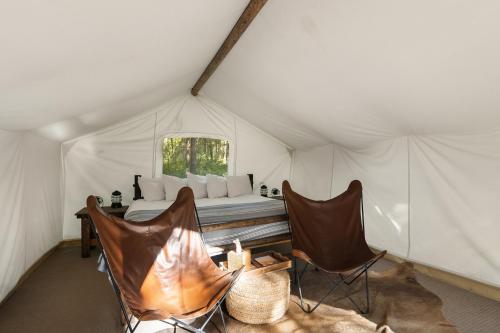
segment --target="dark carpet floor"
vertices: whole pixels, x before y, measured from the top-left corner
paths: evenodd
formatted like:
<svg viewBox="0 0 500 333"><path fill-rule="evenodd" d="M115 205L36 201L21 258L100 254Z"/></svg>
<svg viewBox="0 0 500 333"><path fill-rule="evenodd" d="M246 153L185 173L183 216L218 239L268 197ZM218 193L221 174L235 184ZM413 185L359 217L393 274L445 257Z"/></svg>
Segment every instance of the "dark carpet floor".
<svg viewBox="0 0 500 333"><path fill-rule="evenodd" d="M66 332L77 333L81 332L106 333L120 332L119 319L117 315L118 305L105 275L96 271L96 257L94 251L91 258L81 259L79 248L60 248L46 260L0 308L0 332L14 332L18 333L33 332ZM443 299L445 317L456 325L461 332L500 332L500 303L473 294L419 274L416 278L422 285ZM390 261L381 261L373 269L380 271L394 266Z"/></svg>

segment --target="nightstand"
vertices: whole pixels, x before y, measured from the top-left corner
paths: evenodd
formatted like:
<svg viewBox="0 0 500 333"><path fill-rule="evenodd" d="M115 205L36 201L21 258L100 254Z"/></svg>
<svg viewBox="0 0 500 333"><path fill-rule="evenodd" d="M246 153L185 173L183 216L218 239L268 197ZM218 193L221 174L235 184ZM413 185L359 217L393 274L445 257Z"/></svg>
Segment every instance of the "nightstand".
<svg viewBox="0 0 500 333"><path fill-rule="evenodd" d="M81 222L81 257L85 258L90 256L90 250L91 246L96 246L96 239L94 234L91 228L90 222L90 218L86 206L74 214ZM101 207L107 214L122 218L123 218L129 206L123 206L119 208L113 208L109 206Z"/></svg>

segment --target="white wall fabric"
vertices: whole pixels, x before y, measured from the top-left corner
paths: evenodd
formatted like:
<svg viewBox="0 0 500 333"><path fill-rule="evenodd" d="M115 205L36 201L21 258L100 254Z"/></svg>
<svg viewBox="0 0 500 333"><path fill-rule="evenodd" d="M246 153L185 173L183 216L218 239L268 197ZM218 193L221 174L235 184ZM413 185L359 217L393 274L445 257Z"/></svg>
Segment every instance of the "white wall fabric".
<svg viewBox="0 0 500 333"><path fill-rule="evenodd" d="M410 138L410 159L411 245L410 258L416 261L425 263L484 282L500 286L500 207L499 203L500 193L500 131L491 131L487 133L462 135L439 135Z"/></svg>
<svg viewBox="0 0 500 333"><path fill-rule="evenodd" d="M80 139L67 142L62 145L64 169L64 239L80 238L81 234L79 221L74 214L85 205L87 196L93 194L102 196L106 205L110 204L111 191L118 190L122 193L124 203L131 202L133 197L133 175L140 174L148 177L152 176L155 118L155 113L150 113L124 122Z"/></svg>
<svg viewBox="0 0 500 333"><path fill-rule="evenodd" d="M500 178L495 175L500 169L500 129L483 133L454 135L412 136L379 142L363 148L350 149L334 144L333 157L333 183L330 198L344 191L353 179L361 180L363 188L367 242L373 247L387 250L395 255L493 285L500 286L500 272L499 245L500 225L498 221L500 210L497 200L500 196ZM292 183L299 192L311 197L319 192L324 199L329 172L321 166L330 165L326 146L302 152L295 152Z"/></svg>
<svg viewBox="0 0 500 333"><path fill-rule="evenodd" d="M24 175L25 191L23 198L24 219L27 225L26 234L26 269L30 266L43 254L59 243L62 239L62 171L60 143L47 140L34 133L25 133L24 138Z"/></svg>
<svg viewBox="0 0 500 333"><path fill-rule="evenodd" d="M0 236L0 300L4 298L16 284L25 269L26 244L25 240L26 226L23 220L23 199L24 181L22 143L22 137L20 134L0 131L0 150L2 154L0 161L0 172L3 176L0 179L0 226L1 231Z"/></svg>
<svg viewBox="0 0 500 333"><path fill-rule="evenodd" d="M305 151L298 150L294 152L291 182L292 188L299 193L314 200L325 200L331 198L333 176L334 148L334 144L321 146Z"/></svg>
<svg viewBox="0 0 500 333"><path fill-rule="evenodd" d="M229 175L253 173L256 194L260 184L264 183L270 187L280 187L282 180L290 178L291 154L288 147L276 139L263 132L207 98L202 96L182 95L140 116L84 137L63 143L64 179L65 206L64 211L64 239L80 238L80 226L74 214L85 205L86 197L91 194L101 195L109 205L111 192L116 189L122 192L124 204L131 203L133 196L133 174L141 174L148 177L161 175L162 171L161 145L164 137L179 136L215 137L230 140L230 148Z"/></svg>
<svg viewBox="0 0 500 333"><path fill-rule="evenodd" d="M346 190L350 182L355 179L361 180L363 187L363 199L365 214L366 237L369 244L376 248L385 249L399 256L406 257L408 248L408 161L407 138L376 143L369 147L361 149L351 150L335 145L332 196L336 196Z"/></svg>
<svg viewBox="0 0 500 333"><path fill-rule="evenodd" d="M292 187L299 193L316 200L324 200L337 195L345 191L352 180L358 179L363 183L366 235L368 243L375 248L386 249L397 255L406 257L408 249L408 164L407 138L376 143L367 148L351 150L335 144L322 146L304 151L295 151L293 162Z"/></svg>
<svg viewBox="0 0 500 333"><path fill-rule="evenodd" d="M37 260L50 249L62 240L61 173L60 144L45 139L34 133L15 133L0 130L0 150L2 154L0 161L0 214L0 276L0 302L14 288L22 274Z"/></svg>
<svg viewBox="0 0 500 333"><path fill-rule="evenodd" d="M281 190L281 184L284 179L289 179L291 170L291 152L289 148L277 140L244 121L237 118L235 119L236 147L235 175L251 173L254 175L254 193L259 193L259 187L263 184L268 186L269 191L273 188L277 188Z"/></svg>

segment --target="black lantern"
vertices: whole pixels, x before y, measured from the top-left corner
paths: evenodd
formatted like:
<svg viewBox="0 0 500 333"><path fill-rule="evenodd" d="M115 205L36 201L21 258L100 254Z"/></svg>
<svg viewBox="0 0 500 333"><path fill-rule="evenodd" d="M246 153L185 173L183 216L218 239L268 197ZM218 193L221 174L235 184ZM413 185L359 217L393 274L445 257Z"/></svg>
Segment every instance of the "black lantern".
<svg viewBox="0 0 500 333"><path fill-rule="evenodd" d="M266 197L268 196L268 189L266 185L264 183L260 188L260 192L261 196Z"/></svg>
<svg viewBox="0 0 500 333"><path fill-rule="evenodd" d="M121 208L122 206L121 202L122 200L122 196L121 192L117 191L112 192L111 199L111 207L114 208Z"/></svg>

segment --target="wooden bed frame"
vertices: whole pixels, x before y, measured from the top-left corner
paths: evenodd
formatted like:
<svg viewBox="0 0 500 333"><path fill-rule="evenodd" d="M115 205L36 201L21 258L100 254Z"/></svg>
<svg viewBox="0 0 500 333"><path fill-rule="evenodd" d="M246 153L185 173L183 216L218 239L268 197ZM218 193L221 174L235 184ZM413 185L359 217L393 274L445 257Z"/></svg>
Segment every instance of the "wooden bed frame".
<svg viewBox="0 0 500 333"><path fill-rule="evenodd" d="M262 225L281 221L288 220L288 215L286 214L269 216L258 218L239 220L228 222L211 224L203 227L204 232L226 229ZM289 242L291 238L289 233L267 237L259 239L246 241L242 241L242 246L248 248L253 248ZM134 196L133 200L143 199L141 191L138 182L141 175L134 175ZM226 251L228 251L234 247L232 244L227 245L218 247ZM254 187L253 174L248 174L252 188Z"/></svg>

